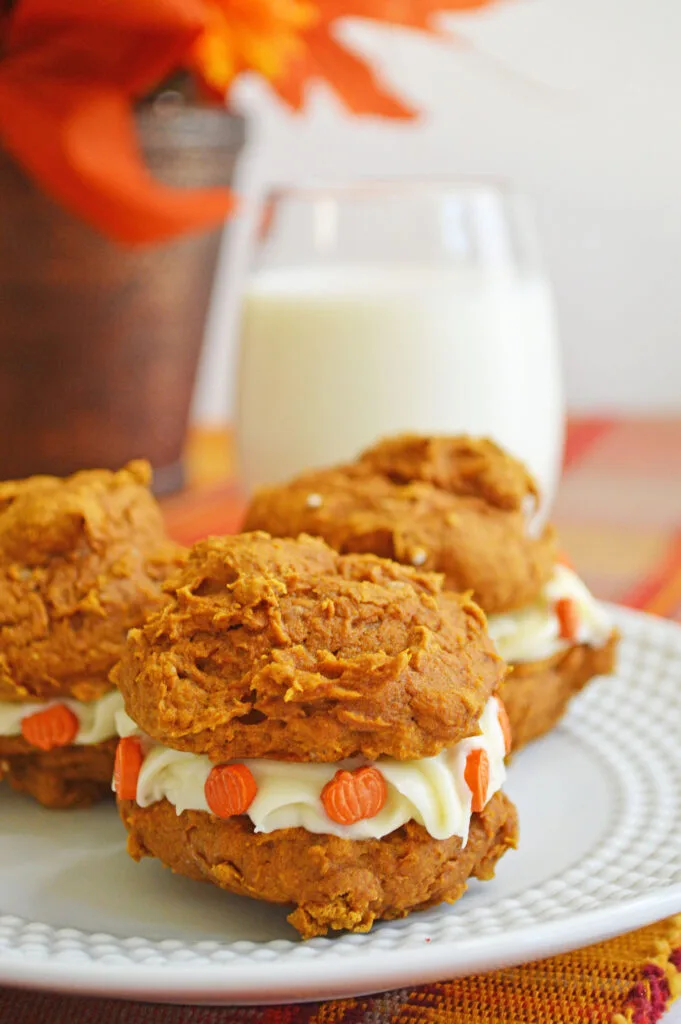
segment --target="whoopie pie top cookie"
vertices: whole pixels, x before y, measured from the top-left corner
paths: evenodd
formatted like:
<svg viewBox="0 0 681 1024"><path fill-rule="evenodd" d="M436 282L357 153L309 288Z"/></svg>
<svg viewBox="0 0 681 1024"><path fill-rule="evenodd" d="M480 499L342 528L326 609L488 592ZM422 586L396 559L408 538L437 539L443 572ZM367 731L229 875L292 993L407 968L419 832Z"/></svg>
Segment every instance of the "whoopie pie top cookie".
<svg viewBox="0 0 681 1024"><path fill-rule="evenodd" d="M442 577L369 555L340 555L320 539L276 540L260 532L202 541L194 546L184 567L164 587L170 602L129 634L126 652L115 674L129 715L146 736L173 749L207 755L215 762L238 758L264 758L304 762L333 762L357 755L373 760L385 756L402 760L429 757L478 731L478 719L507 671L486 633L484 615L471 598L443 590Z"/></svg>
<svg viewBox="0 0 681 1024"><path fill-rule="evenodd" d="M4 623L0 640L0 702L22 702L68 696L80 701L93 701L112 688L108 674L122 652L129 627L139 623L147 610L162 602L161 582L180 564L181 550L167 539L159 509L148 488L152 474L148 464L137 460L118 472L98 470L80 472L69 478L39 477L0 483L0 617Z"/></svg>
<svg viewBox="0 0 681 1024"><path fill-rule="evenodd" d="M531 602L550 578L556 561L555 533L549 525L537 535L532 524L538 501L537 485L523 465L490 441L465 437L421 437L407 435L383 441L366 451L355 463L305 474L286 484L261 489L255 496L245 518L245 530L263 529L276 536L296 536L302 532L321 537L340 553L370 552L403 564L443 573L447 589L470 592L488 615L517 609Z"/></svg>

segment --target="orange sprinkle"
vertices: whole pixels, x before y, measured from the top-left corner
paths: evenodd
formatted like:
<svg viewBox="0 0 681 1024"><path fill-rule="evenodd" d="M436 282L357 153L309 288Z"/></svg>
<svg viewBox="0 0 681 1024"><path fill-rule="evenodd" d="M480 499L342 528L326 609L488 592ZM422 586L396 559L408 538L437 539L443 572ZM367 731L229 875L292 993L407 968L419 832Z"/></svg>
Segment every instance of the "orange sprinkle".
<svg viewBox="0 0 681 1024"><path fill-rule="evenodd" d="M205 784L204 790L207 803L211 811L217 816L224 819L243 814L248 810L257 793L257 786L253 774L247 766L241 763L232 765L218 765L212 769Z"/></svg>
<svg viewBox="0 0 681 1024"><path fill-rule="evenodd" d="M322 789L321 798L326 814L331 820L343 825L351 825L358 821L376 816L384 806L387 798L387 784L381 772L376 767L364 766L352 771L346 770L338 770L331 781Z"/></svg>
<svg viewBox="0 0 681 1024"><path fill-rule="evenodd" d="M140 742L134 737L120 738L116 752L114 770L114 789L118 797L123 800L136 800L138 779L143 761L143 752Z"/></svg>
<svg viewBox="0 0 681 1024"><path fill-rule="evenodd" d="M559 621L560 630L559 634L561 639L572 641L576 640L579 624L579 617L577 605L573 599L569 598L562 598L555 602L555 612Z"/></svg>
<svg viewBox="0 0 681 1024"><path fill-rule="evenodd" d="M486 803L489 784L490 767L488 755L483 749L478 748L471 751L467 756L464 774L464 778L472 794L471 810L476 813L481 812Z"/></svg>
<svg viewBox="0 0 681 1024"><path fill-rule="evenodd" d="M79 730L79 721L74 712L64 704L54 704L42 711L37 712L24 718L21 724L21 731L25 740L33 746L45 751L49 751L55 748L67 746L73 742Z"/></svg>
<svg viewBox="0 0 681 1024"><path fill-rule="evenodd" d="M503 701L497 696L498 708L498 718L504 739L506 756L510 753L512 742L512 731L509 717Z"/></svg>

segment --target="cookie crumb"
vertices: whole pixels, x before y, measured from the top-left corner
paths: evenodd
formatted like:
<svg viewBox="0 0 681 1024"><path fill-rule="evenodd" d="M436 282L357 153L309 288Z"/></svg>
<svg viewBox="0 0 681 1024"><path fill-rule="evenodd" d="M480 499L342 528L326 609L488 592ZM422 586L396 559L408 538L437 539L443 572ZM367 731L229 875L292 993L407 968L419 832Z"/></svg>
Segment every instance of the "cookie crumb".
<svg viewBox="0 0 681 1024"><path fill-rule="evenodd" d="M321 494L317 493L312 493L307 496L305 504L309 508L317 508L321 507L323 503L323 499Z"/></svg>
<svg viewBox="0 0 681 1024"><path fill-rule="evenodd" d="M427 551L423 548L416 548L412 553L410 561L413 566L416 567L422 566L427 561Z"/></svg>

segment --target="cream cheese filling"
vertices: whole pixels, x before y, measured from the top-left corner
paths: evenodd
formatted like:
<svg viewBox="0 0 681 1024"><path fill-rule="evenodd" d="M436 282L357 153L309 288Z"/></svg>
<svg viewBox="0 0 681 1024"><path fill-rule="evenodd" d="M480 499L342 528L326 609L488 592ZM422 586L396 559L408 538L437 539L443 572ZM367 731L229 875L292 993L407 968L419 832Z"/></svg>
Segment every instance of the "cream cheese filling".
<svg viewBox="0 0 681 1024"><path fill-rule="evenodd" d="M76 745L92 745L116 737L116 714L123 710L123 698L116 689L91 702L84 702L71 698L60 698L45 702L22 703L0 702L0 736L10 737L21 735L23 719L43 711L54 705L66 705L76 716L79 723L79 729L73 742Z"/></svg>
<svg viewBox="0 0 681 1024"><path fill-rule="evenodd" d="M600 647L606 643L612 631L612 624L609 616L574 572L563 565L556 565L553 576L533 603L515 611L488 616L488 630L502 658L511 663L539 661L551 657L575 644L584 644L594 647ZM557 602L565 598L574 603L577 621L576 635L571 639L561 638L561 624L556 608Z"/></svg>
<svg viewBox="0 0 681 1024"><path fill-rule="evenodd" d="M485 804L500 789L505 779L505 741L499 718L499 701L491 697L479 721L480 734L466 739L433 757L407 761L387 759L374 762L387 783L387 799L378 814L350 825L339 824L328 817L321 799L322 790L340 768L352 769L370 763L361 758L331 764L286 762L263 759L245 759L240 762L249 768L257 786L257 795L246 812L257 833L270 833L280 829L301 827L312 833L329 834L348 839L379 839L410 821L419 822L434 839L442 840L458 835L466 844L472 812L472 795L465 779L466 760L471 751L482 748L489 759L489 776ZM178 751L156 744L143 736L126 713L116 716L120 736L140 736L145 754L137 784L136 804L144 808L164 799L170 802L179 814L186 810L210 812L205 793L205 785L214 764L207 756Z"/></svg>

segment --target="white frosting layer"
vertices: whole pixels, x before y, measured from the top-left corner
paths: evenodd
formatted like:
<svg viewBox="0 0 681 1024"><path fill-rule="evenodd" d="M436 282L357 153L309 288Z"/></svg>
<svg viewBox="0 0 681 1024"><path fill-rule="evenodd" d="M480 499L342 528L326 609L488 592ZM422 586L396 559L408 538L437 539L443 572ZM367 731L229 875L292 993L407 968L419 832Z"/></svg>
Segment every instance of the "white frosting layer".
<svg viewBox="0 0 681 1024"><path fill-rule="evenodd" d="M488 616L488 629L502 658L513 663L538 661L551 657L575 643L598 647L606 643L612 630L612 624L608 615L575 573L565 566L557 565L553 576L535 602L516 611ZM563 640L560 635L560 622L555 610L556 602L562 599L570 599L575 603L578 617L578 628L575 640Z"/></svg>
<svg viewBox="0 0 681 1024"><path fill-rule="evenodd" d="M312 833L329 834L351 839L381 838L411 820L418 822L437 840L459 835L466 844L471 816L471 793L464 779L466 759L471 750L482 748L489 757L490 771L487 801L501 788L505 778L505 741L499 721L497 700L491 697L480 720L481 734L467 739L434 757L408 761L383 760L375 763L387 782L388 794L386 803L377 816L346 826L336 824L326 814L319 794L340 768L353 768L368 762L359 758L333 764L293 763L262 759L243 759L254 777L259 791L247 812L257 832L269 833L279 829L301 827ZM205 783L214 765L208 757L174 750L156 745L147 750L138 781L136 802L144 808L164 798L176 807L178 815L187 809L210 812L205 796ZM121 736L139 734L133 721L124 712L116 718Z"/></svg>
<svg viewBox="0 0 681 1024"><path fill-rule="evenodd" d="M91 702L83 702L69 698L62 698L40 703L20 703L0 702L0 736L16 736L21 734L21 725L24 718L58 704L65 705L73 711L79 722L79 730L73 742L77 745L89 745L99 743L117 736L116 723L116 714L123 709L123 698L118 691L114 690Z"/></svg>

